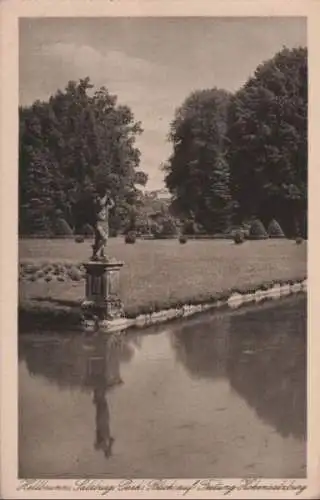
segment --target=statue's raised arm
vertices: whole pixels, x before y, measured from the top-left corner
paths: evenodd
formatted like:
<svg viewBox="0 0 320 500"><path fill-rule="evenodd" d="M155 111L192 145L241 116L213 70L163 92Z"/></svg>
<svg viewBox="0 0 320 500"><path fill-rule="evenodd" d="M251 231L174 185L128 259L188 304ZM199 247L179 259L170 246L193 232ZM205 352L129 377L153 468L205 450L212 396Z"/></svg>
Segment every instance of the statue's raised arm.
<svg viewBox="0 0 320 500"><path fill-rule="evenodd" d="M97 221L94 228L95 236L95 240L93 246L93 251L92 260L106 260L105 250L107 243L109 235L109 210L114 208L115 204L114 200L110 197L109 192L105 189L101 188L97 190L97 195L95 201L96 210L97 216Z"/></svg>
<svg viewBox="0 0 320 500"><path fill-rule="evenodd" d="M107 198L107 202L109 209L110 209L114 208L115 204L115 202L112 198L108 196Z"/></svg>

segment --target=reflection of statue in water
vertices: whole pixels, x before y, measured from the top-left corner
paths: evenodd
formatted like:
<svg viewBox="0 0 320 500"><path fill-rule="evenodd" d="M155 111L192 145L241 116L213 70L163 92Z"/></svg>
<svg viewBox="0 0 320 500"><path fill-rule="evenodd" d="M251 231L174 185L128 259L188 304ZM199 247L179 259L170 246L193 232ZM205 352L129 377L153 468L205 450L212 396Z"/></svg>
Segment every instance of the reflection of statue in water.
<svg viewBox="0 0 320 500"><path fill-rule="evenodd" d="M96 407L96 437L94 447L98 450L103 450L106 458L110 456L112 452L112 447L114 439L110 434L110 424L109 426L110 417L108 405L106 397L106 387L100 387L98 386L94 388L94 394L93 401Z"/></svg>
<svg viewBox="0 0 320 500"><path fill-rule="evenodd" d="M111 388L122 383L120 372L120 367L119 348L121 343L120 339L112 337L106 338L102 335L98 335L90 346L94 349L90 352L89 365L89 383L93 389L93 400L96 410L95 420L96 426L95 439L94 446L96 450L102 450L106 458L111 457L114 439L111 435L110 430L110 417L109 408L106 395L107 391Z"/></svg>
<svg viewBox="0 0 320 500"><path fill-rule="evenodd" d="M30 374L34 376L44 376L48 380L56 384L61 388L81 388L85 391L90 391L95 408L95 428L94 445L95 449L103 451L107 458L111 455L114 440L110 432L110 417L107 396L107 392L123 383L120 371L121 363L129 363L133 358L135 351L134 345L139 347L139 335L133 332L126 334L126 336L110 334L106 336L101 331L95 335L73 336L68 334L64 339L58 338L49 339L45 342L23 336L19 340L19 350L20 362L24 360Z"/></svg>
<svg viewBox="0 0 320 500"><path fill-rule="evenodd" d="M97 194L94 200L94 209L95 213L94 230L95 239L92 247L93 249L92 260L97 261L106 259L105 250L107 243L109 235L109 210L113 208L115 204L113 200L110 198L108 190L103 186L102 186L97 189Z"/></svg>

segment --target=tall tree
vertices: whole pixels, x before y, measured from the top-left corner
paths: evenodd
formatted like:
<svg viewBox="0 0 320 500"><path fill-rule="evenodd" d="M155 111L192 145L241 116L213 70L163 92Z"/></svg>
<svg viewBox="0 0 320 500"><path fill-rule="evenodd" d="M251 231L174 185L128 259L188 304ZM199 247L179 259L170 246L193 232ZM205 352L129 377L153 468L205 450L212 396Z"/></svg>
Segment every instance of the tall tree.
<svg viewBox="0 0 320 500"><path fill-rule="evenodd" d="M295 234L298 228L303 226L307 208L307 124L308 104L307 50L303 48L288 49L284 48L270 60L260 65L251 79L235 94L230 108L229 125L229 153L228 158L231 168L232 194L239 204L240 210L239 214L240 218L259 216L266 225L273 217L278 220L287 235Z"/></svg>
<svg viewBox="0 0 320 500"><path fill-rule="evenodd" d="M21 229L25 232L33 231L34 208L31 199L39 199L38 210L41 214L45 204L48 230L57 208L63 212L65 219L73 226L84 223L90 212L90 197L97 184L105 184L110 190L116 201L116 208L110 223L120 226L124 224L123 220L138 195L137 183L144 185L147 181L147 175L138 170L140 159L140 152L135 145L135 139L142 131L141 124L135 121L133 113L128 106L118 105L116 96L110 94L106 88L94 89L88 77L77 82L70 81L64 91L59 91L46 102L35 102L32 106L20 108L20 159L19 163L20 183L20 209Z"/></svg>
<svg viewBox="0 0 320 500"><path fill-rule="evenodd" d="M231 198L229 190L229 169L226 160L226 139L228 109L231 95L226 91L214 88L195 92L191 94L177 110L170 129L169 138L173 145L173 153L164 167L166 174L166 185L173 195L175 210L179 210L182 216L192 218L210 232L220 232L227 228L231 212Z"/></svg>

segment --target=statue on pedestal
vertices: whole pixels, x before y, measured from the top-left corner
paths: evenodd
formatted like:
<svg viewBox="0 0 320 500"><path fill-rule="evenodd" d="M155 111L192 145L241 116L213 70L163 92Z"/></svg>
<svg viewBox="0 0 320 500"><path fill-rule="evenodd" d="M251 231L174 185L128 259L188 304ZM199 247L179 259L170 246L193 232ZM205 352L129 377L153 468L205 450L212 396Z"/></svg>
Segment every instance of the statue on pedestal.
<svg viewBox="0 0 320 500"><path fill-rule="evenodd" d="M91 260L96 261L105 261L106 259L105 249L108 241L109 233L109 210L113 208L115 204L109 194L108 190L103 186L97 189L97 194L94 200L95 215L94 232L95 238L94 242L92 246L93 252Z"/></svg>
<svg viewBox="0 0 320 500"><path fill-rule="evenodd" d="M83 263L86 273L86 282L85 299L82 303L82 313L83 324L86 329L98 329L102 327L109 330L114 329L120 330L125 320L123 305L120 298L119 273L123 263L114 258L107 257L105 251L109 235L109 210L115 206L115 204L105 186L100 186L90 206L90 222L94 230L94 234L95 238L92 246L93 252L89 262Z"/></svg>

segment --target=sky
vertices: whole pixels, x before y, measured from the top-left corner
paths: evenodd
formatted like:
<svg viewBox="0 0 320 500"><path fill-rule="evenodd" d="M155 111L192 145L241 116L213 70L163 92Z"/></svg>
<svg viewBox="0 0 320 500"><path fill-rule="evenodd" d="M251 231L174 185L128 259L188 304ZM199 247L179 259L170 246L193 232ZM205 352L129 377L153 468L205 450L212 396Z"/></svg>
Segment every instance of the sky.
<svg viewBox="0 0 320 500"><path fill-rule="evenodd" d="M137 144L141 152L140 168L149 175L147 190L164 188L163 175L160 166L169 156L172 148L167 139L170 124L176 109L193 90L217 87L233 92L240 88L260 63L272 57L284 47L307 46L307 27L305 18L284 17L246 18L189 17L169 18L131 18L32 18L20 20L19 76L20 90L19 100L22 105L32 104L36 99L45 100L59 89L63 89L69 81L89 76L95 87L105 86L112 93L117 95L119 104L129 104L136 119L141 121L144 131Z"/></svg>

